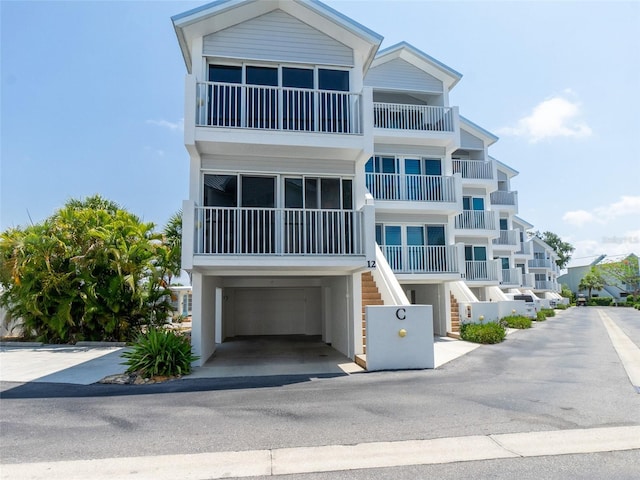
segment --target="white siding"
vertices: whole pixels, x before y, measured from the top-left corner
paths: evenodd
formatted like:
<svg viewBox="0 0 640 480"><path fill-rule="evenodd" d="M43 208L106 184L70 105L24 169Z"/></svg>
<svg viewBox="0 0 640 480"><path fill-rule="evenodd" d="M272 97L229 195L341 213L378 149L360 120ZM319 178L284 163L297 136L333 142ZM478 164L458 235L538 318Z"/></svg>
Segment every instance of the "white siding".
<svg viewBox="0 0 640 480"><path fill-rule="evenodd" d="M204 37L203 51L204 55L221 57L315 64L321 64L343 66L354 66L353 51L343 44L280 10L277 10Z"/></svg>
<svg viewBox="0 0 640 480"><path fill-rule="evenodd" d="M216 157L206 156L202 158L201 167L204 170L223 170L237 172L292 173L309 174L319 174L352 175L355 173L355 164L351 162L317 159L319 160L304 160L263 157Z"/></svg>
<svg viewBox="0 0 640 480"><path fill-rule="evenodd" d="M397 90L423 91L430 92L443 92L443 83L436 78L404 60L398 58L370 69L365 78L365 85L380 88L391 88Z"/></svg>
<svg viewBox="0 0 640 480"><path fill-rule="evenodd" d="M377 155L385 154L392 155L409 155L424 156L445 157L445 147L425 146L397 145L375 144L374 150Z"/></svg>
<svg viewBox="0 0 640 480"><path fill-rule="evenodd" d="M484 148L484 143L481 138L476 137L468 132L463 130L460 131L461 137L461 148L465 148L480 149Z"/></svg>

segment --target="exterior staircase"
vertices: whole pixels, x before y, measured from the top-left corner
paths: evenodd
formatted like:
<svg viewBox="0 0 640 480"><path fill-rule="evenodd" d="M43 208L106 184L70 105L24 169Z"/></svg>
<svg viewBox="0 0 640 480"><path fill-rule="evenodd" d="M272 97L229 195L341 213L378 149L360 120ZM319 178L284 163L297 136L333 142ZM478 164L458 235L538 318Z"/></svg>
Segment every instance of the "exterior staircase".
<svg viewBox="0 0 640 480"><path fill-rule="evenodd" d="M459 306L457 301L454 295L450 292L451 316L451 330L447 332L447 336L453 338L460 339L460 317Z"/></svg>
<svg viewBox="0 0 640 480"><path fill-rule="evenodd" d="M361 274L362 294L362 333L363 355L356 356L356 363L361 367L366 369L366 324L365 307L371 305L383 305L384 303L375 281L371 272L365 272Z"/></svg>

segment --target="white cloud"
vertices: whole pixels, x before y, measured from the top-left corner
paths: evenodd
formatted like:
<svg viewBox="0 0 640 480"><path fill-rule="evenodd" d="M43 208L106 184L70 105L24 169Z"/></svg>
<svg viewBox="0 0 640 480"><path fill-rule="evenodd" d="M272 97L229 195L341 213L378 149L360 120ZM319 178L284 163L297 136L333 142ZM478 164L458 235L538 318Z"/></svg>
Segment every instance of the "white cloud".
<svg viewBox="0 0 640 480"><path fill-rule="evenodd" d="M146 123L149 124L159 126L168 129L172 131L178 131L182 132L184 129L184 119L181 119L177 122L170 122L166 120L147 120Z"/></svg>
<svg viewBox="0 0 640 480"><path fill-rule="evenodd" d="M562 95L557 95L543 101L533 108L531 114L518 120L515 126L501 128L496 131L500 134L525 137L534 143L544 139L556 137L574 137L578 138L587 137L592 134L592 130L582 118L581 105L577 100L573 101L568 98L576 95L571 89L565 89Z"/></svg>
<svg viewBox="0 0 640 480"><path fill-rule="evenodd" d="M619 255L627 255L631 253L640 254L640 230L626 231L622 234L613 235L606 235L597 240L588 239L571 242L575 249L572 255L572 263L576 264L585 263L584 260L593 260L599 255L604 254L608 257L613 257Z"/></svg>
<svg viewBox="0 0 640 480"><path fill-rule="evenodd" d="M600 207L595 210L597 215L612 217L617 217L631 215L640 215L640 196L622 196L621 200L605 207Z"/></svg>
<svg viewBox="0 0 640 480"><path fill-rule="evenodd" d="M571 225L579 227L583 225L588 223L592 223L596 218L593 214L584 210L568 211L563 215L562 220Z"/></svg>
<svg viewBox="0 0 640 480"><path fill-rule="evenodd" d="M580 227L592 223L606 224L611 220L616 218L628 216L640 215L640 196L630 196L622 196L620 200L605 206L601 206L596 208L591 212L584 210L567 211L561 219L572 226Z"/></svg>

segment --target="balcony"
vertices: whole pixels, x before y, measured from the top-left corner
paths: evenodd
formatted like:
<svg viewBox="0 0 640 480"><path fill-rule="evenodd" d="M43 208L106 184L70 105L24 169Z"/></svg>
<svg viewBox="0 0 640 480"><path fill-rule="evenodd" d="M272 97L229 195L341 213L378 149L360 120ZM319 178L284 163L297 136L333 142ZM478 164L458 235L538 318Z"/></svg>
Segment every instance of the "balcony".
<svg viewBox="0 0 640 480"><path fill-rule="evenodd" d="M519 230L500 230L498 238L492 240L493 246L500 248L506 248L513 249L518 248L519 240Z"/></svg>
<svg viewBox="0 0 640 480"><path fill-rule="evenodd" d="M528 264L529 268L548 269L554 269L555 262L549 259L542 259L536 258L528 261Z"/></svg>
<svg viewBox="0 0 640 480"><path fill-rule="evenodd" d="M452 108L435 106L374 102L374 128L406 130L411 130L425 132L455 132L455 126Z"/></svg>
<svg viewBox="0 0 640 480"><path fill-rule="evenodd" d="M365 254L363 231L364 214L360 211L336 210L316 210L263 208L195 207L195 227L194 250L195 255L239 256L319 256L323 255L344 256L361 256Z"/></svg>
<svg viewBox="0 0 640 480"><path fill-rule="evenodd" d="M525 288L534 288L535 284L535 275L533 274L522 274L522 287Z"/></svg>
<svg viewBox="0 0 640 480"><path fill-rule="evenodd" d="M455 221L455 229L476 230L496 230L496 212L483 210L466 210L456 216Z"/></svg>
<svg viewBox="0 0 640 480"><path fill-rule="evenodd" d="M503 191L499 190L490 193L490 200L492 205L498 205L508 207L516 207L518 203L517 202L517 191Z"/></svg>
<svg viewBox="0 0 640 480"><path fill-rule="evenodd" d="M522 279L522 274L520 268L512 268L508 269L501 269L501 285L506 286L520 286Z"/></svg>
<svg viewBox="0 0 640 480"><path fill-rule="evenodd" d="M474 160L467 160L453 159L453 173L461 173L462 179L483 180L492 180L494 177L494 165L492 161Z"/></svg>
<svg viewBox="0 0 640 480"><path fill-rule="evenodd" d="M532 243L528 241L524 242L519 242L519 246L518 250L516 250L515 254L519 256L532 256L533 254Z"/></svg>
<svg viewBox="0 0 640 480"><path fill-rule="evenodd" d="M465 281L498 281L498 260L480 261L467 261L465 263L466 276Z"/></svg>
<svg viewBox="0 0 640 480"><path fill-rule="evenodd" d="M556 291L557 289L557 283L552 281L542 281L536 280L535 283L535 290L543 290Z"/></svg>
<svg viewBox="0 0 640 480"><path fill-rule="evenodd" d="M353 135L362 135L362 95L358 93L292 88L221 83L217 82L198 82L196 86L196 127L220 127L225 128L271 130L294 132L308 132Z"/></svg>
<svg viewBox="0 0 640 480"><path fill-rule="evenodd" d="M455 177L449 176L412 175L389 173L366 173L366 185L369 191L376 200L422 202L443 202L456 203L456 190Z"/></svg>
<svg viewBox="0 0 640 480"><path fill-rule="evenodd" d="M394 273L403 274L458 274L458 279L460 271L458 264L458 248L454 245L439 246L385 245L381 245L380 247Z"/></svg>

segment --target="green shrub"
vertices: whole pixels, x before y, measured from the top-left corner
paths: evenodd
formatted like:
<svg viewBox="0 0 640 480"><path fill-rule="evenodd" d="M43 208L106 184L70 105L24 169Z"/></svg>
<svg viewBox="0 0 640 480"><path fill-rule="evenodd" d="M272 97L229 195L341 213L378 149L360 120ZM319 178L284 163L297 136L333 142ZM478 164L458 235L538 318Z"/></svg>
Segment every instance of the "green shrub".
<svg viewBox="0 0 640 480"><path fill-rule="evenodd" d="M518 329L526 329L531 328L532 323L530 319L526 317L519 315L510 315L512 316L507 316L502 319L501 318L501 322L505 322L508 327Z"/></svg>
<svg viewBox="0 0 640 480"><path fill-rule="evenodd" d="M556 303L555 309L560 310L565 310L569 307L565 304L559 304L561 303L557 304Z"/></svg>
<svg viewBox="0 0 640 480"><path fill-rule="evenodd" d="M191 363L198 358L192 354L190 342L186 337L173 331L159 328L150 328L149 330L139 335L131 350L125 352L122 356L126 359L123 364L128 366L127 373L136 372L146 377L159 376L172 376L189 374L191 370Z"/></svg>
<svg viewBox="0 0 640 480"><path fill-rule="evenodd" d="M542 308L541 311L542 312L544 313L545 317L553 317L555 316L555 312L554 309L548 309Z"/></svg>
<svg viewBox="0 0 640 480"><path fill-rule="evenodd" d="M506 331L503 326L495 322L489 322L485 324L466 323L461 325L461 338L466 341L484 344L493 344L502 342L506 335Z"/></svg>
<svg viewBox="0 0 640 480"><path fill-rule="evenodd" d="M543 310L545 309L542 310L537 312L536 316L536 320L539 321L544 321L546 320L546 316Z"/></svg>
<svg viewBox="0 0 640 480"><path fill-rule="evenodd" d="M633 304L636 300L633 295L628 295L626 298L626 303Z"/></svg>
<svg viewBox="0 0 640 480"><path fill-rule="evenodd" d="M589 300L588 303L589 306L610 306L612 302L612 298L610 297L594 297Z"/></svg>

